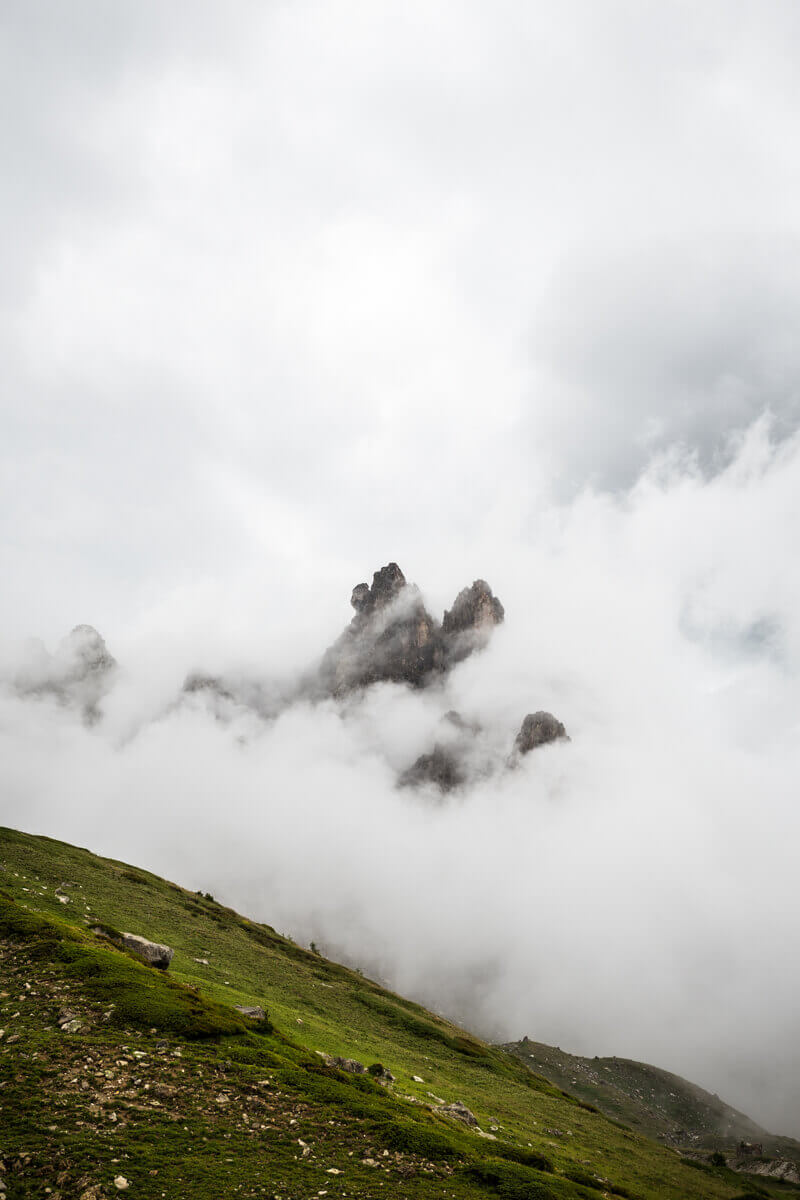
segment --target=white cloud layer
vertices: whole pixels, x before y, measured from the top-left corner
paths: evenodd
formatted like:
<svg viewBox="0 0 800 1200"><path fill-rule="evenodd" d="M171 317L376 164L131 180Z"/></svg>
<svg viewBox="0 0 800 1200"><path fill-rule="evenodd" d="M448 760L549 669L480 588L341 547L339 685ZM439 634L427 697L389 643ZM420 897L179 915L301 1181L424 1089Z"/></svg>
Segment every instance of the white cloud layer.
<svg viewBox="0 0 800 1200"><path fill-rule="evenodd" d="M88 730L72 710L3 693L0 709L0 819L164 871L351 959L493 1036L529 1035L579 1051L643 1057L702 1082L780 1131L800 1133L796 877L800 578L793 531L800 498L798 290L800 188L794 144L800 88L793 60L800 16L792 3L664 5L364 4L70 6L69 16L29 0L3 8L4 189L0 209L9 244L0 289L0 342L4 371L0 448L1 660L8 679L28 634L52 645L77 622L96 624L121 666L101 725ZM464 583L485 576L508 615L487 653L458 666L441 696L378 686L361 704L293 707L268 726L243 711L232 725L217 725L201 705L170 707L187 671L237 669L271 680L307 667L341 629L351 586L394 558L440 613ZM528 710L552 708L574 738L440 806L395 790L395 776L432 742L438 717L450 707L480 719L499 754Z"/></svg>

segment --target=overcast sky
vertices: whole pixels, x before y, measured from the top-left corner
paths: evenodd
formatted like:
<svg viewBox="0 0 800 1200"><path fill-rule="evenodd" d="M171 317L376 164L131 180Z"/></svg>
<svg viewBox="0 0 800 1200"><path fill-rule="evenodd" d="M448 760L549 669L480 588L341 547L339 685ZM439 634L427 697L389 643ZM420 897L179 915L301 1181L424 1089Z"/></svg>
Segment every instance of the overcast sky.
<svg viewBox="0 0 800 1200"><path fill-rule="evenodd" d="M212 890L300 937L312 937L491 1034L537 1037L582 1052L647 1058L698 1080L778 1130L800 1135L800 1025L796 864L800 642L800 337L799 6L789 0L516 3L96 3L10 2L0 12L2 429L0 433L0 662L15 663L30 635L52 647L77 622L101 630L123 669L101 725L88 731L70 711L2 695L0 766L9 822L90 845ZM508 618L488 652L458 668L441 703L384 687L350 711L299 706L268 727L219 727L199 709L163 715L188 669L240 667L265 678L309 666L349 618L349 589L394 558L438 613L474 577L489 579ZM442 706L463 708L509 744L526 710L552 708L574 738L516 775L435 811L394 792L393 778L431 737Z"/></svg>

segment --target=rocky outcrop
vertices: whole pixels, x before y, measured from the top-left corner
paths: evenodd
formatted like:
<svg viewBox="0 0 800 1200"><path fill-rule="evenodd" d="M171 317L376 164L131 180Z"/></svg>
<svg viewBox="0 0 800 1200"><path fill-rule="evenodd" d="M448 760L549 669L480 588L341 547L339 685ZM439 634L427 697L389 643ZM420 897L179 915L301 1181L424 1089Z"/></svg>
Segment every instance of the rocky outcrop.
<svg viewBox="0 0 800 1200"><path fill-rule="evenodd" d="M442 632L445 643L448 662L452 664L463 660L476 650L486 645L495 626L504 621L504 608L499 599L493 595L492 590L484 580L478 580L460 592L451 609L445 612L442 621Z"/></svg>
<svg viewBox="0 0 800 1200"><path fill-rule="evenodd" d="M467 720L455 710L450 710L441 719L437 739L431 752L420 755L411 766L402 773L398 780L398 787L419 787L432 784L444 794L465 785L473 773L486 774L490 765L481 759L481 750L475 747L482 729L477 723Z"/></svg>
<svg viewBox="0 0 800 1200"><path fill-rule="evenodd" d="M519 755L524 755L541 746L559 740L570 740L563 724L554 717L550 712L538 711L525 717L515 740L515 752Z"/></svg>
<svg viewBox="0 0 800 1200"><path fill-rule="evenodd" d="M433 784L444 794L462 785L466 780L467 776L459 757L454 749L437 743L431 753L420 755L411 767L402 773L398 781L399 787L417 787L427 784Z"/></svg>
<svg viewBox="0 0 800 1200"><path fill-rule="evenodd" d="M787 1160L772 1159L760 1160L745 1156L736 1158L728 1163L733 1170L751 1175L755 1175L794 1185L800 1184L800 1170L797 1163Z"/></svg>
<svg viewBox="0 0 800 1200"><path fill-rule="evenodd" d="M319 674L323 691L336 695L380 681L404 682L419 687L426 677L441 669L443 661L434 620L427 611L417 589L407 584L404 575L395 562L374 573L372 587L363 582L353 589L351 603L357 612L349 626L324 656Z"/></svg>
<svg viewBox="0 0 800 1200"><path fill-rule="evenodd" d="M29 645L28 661L16 677L15 686L20 694L32 697L52 696L61 704L75 703L82 708L85 721L91 725L101 718L100 702L111 686L117 667L116 661L109 651L103 638L93 626L82 624L77 626L63 639L55 653L51 655L40 641Z"/></svg>
<svg viewBox="0 0 800 1200"><path fill-rule="evenodd" d="M324 656L319 671L319 686L323 694L341 695L351 690L382 681L402 682L414 687L423 686L487 643L493 627L503 619L503 608L486 583L480 580L461 592L440 624L429 613L416 586L408 584L398 564L392 562L374 573L372 584L360 583L353 590L350 601L356 613L349 626Z"/></svg>
<svg viewBox="0 0 800 1200"><path fill-rule="evenodd" d="M153 942L134 934L121 932L121 944L148 964L162 970L166 970L171 962L174 952L169 946Z"/></svg>

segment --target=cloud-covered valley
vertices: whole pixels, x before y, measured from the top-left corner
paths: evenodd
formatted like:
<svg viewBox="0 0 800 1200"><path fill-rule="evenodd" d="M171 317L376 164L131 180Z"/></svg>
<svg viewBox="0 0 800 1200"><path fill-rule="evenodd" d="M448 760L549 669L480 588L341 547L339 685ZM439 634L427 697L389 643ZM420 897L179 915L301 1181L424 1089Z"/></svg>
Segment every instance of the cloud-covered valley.
<svg viewBox="0 0 800 1200"><path fill-rule="evenodd" d="M796 1129L793 1047L797 1046L795 856L800 833L797 803L797 569L792 557L792 516L798 501L798 440L772 445L763 422L744 437L727 468L710 481L683 463L661 464L618 500L592 493L544 515L536 546L506 545L507 572L494 581L507 613L488 646L427 689L382 682L339 698L298 699L265 718L246 704L228 703L221 714L203 691L180 695L185 674L223 656L208 639L165 645L155 670L153 638L139 633L110 646L120 662L99 723L87 726L78 707L50 695L20 697L7 685L2 706L4 821L75 841L154 869L213 893L497 1038L528 1034L578 1051L643 1058L685 1073L784 1131ZM397 789L397 775L434 744L443 714L453 709L481 725L486 752L499 761L510 754L521 716L541 707L562 717L573 740L540 747L513 770L499 770L443 797L434 789ZM281 633L296 598L272 591L262 613L281 662ZM272 657L260 631L246 666L269 687ZM294 663L298 678L314 660Z"/></svg>
<svg viewBox="0 0 800 1200"><path fill-rule="evenodd" d="M525 1035L579 1052L641 1057L692 1078L780 1132L800 1134L797 880L800 677L798 247L796 5L705 1L688 11L612 4L331 4L123 7L82 0L65 16L27 1L5 6L0 22L7 121L0 135L8 179L0 204L8 245L0 291L0 345L4 366L0 452L0 822L78 842L203 889L499 1039ZM301 685L350 619L352 586L396 560L437 619L472 580L487 579L506 610L489 643L422 689L384 681L340 695L311 695ZM403 773L438 743L448 711L477 727L465 785L449 793L396 786ZM570 735L507 765L523 716L552 711ZM99 630L117 666L84 679L69 630L87 624ZM229 699L183 683L197 673L236 682Z"/></svg>

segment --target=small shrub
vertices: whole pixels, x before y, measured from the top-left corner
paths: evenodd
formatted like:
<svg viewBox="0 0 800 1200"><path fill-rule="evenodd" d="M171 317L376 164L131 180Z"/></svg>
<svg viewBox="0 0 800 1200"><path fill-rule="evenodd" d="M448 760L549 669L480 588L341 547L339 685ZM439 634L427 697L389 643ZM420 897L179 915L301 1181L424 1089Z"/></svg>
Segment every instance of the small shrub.
<svg viewBox="0 0 800 1200"><path fill-rule="evenodd" d="M536 1179L532 1172L520 1165L504 1162L491 1160L486 1163L474 1163L465 1168L466 1177L506 1200L558 1200L559 1195L564 1195L563 1190L557 1191L542 1181Z"/></svg>
<svg viewBox="0 0 800 1200"><path fill-rule="evenodd" d="M542 1154L532 1150L498 1142L491 1148L494 1156L518 1163L544 1173L553 1173L554 1169L552 1164L548 1158Z"/></svg>
<svg viewBox="0 0 800 1200"><path fill-rule="evenodd" d="M367 1069L369 1074L376 1077L381 1076L385 1073L385 1067L380 1063L376 1062L369 1065Z"/></svg>
<svg viewBox="0 0 800 1200"><path fill-rule="evenodd" d="M564 1171L565 1177L571 1181L579 1184L584 1187L600 1191L605 1191L606 1187L605 1183L584 1171L578 1168L569 1168Z"/></svg>
<svg viewBox="0 0 800 1200"><path fill-rule="evenodd" d="M404 1151L424 1157L434 1161L456 1157L459 1153L454 1144L445 1136L434 1129L425 1125L397 1120L389 1120L373 1127L374 1136L388 1149Z"/></svg>
<svg viewBox="0 0 800 1200"><path fill-rule="evenodd" d="M138 885L148 886L149 881L144 876L130 869L123 869L120 873L121 878Z"/></svg>

